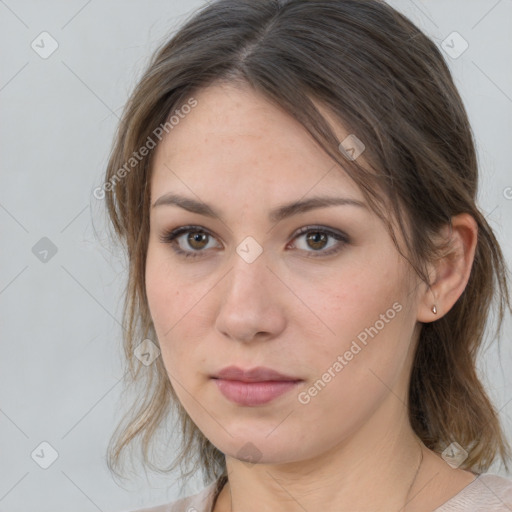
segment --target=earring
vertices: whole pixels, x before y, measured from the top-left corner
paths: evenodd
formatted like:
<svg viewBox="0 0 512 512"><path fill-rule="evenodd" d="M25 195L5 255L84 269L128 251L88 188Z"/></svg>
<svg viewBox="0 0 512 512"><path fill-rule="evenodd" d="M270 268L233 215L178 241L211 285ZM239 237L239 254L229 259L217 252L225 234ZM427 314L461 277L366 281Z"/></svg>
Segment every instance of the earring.
<svg viewBox="0 0 512 512"><path fill-rule="evenodd" d="M435 314L437 314L437 309L435 305L433 305L432 308L432 312Z"/></svg>

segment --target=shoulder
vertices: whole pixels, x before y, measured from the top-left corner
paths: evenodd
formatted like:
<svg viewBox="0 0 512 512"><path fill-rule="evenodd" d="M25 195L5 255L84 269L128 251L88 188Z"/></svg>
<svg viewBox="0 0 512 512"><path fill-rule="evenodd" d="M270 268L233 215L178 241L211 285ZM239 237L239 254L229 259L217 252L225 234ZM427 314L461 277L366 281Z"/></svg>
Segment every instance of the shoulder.
<svg viewBox="0 0 512 512"><path fill-rule="evenodd" d="M488 473L482 473L477 476L477 478L452 498L433 512L455 512L459 511L470 512L501 512L512 510L512 479L506 478L499 475Z"/></svg>
<svg viewBox="0 0 512 512"><path fill-rule="evenodd" d="M221 488L223 483L222 478L219 478L206 487L198 493L178 500L170 503L148 508L135 510L129 512L211 512L215 499Z"/></svg>

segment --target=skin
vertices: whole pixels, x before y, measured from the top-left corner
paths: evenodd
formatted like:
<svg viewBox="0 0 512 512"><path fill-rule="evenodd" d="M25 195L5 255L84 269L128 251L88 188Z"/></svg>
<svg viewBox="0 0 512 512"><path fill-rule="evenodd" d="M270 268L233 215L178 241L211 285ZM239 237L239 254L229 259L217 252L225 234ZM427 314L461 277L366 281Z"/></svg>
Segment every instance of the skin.
<svg viewBox="0 0 512 512"><path fill-rule="evenodd" d="M412 431L407 416L407 392L414 348L421 322L431 322L447 313L466 287L474 255L478 226L467 213L452 218L452 255L431 266L432 287L420 281L396 249L382 221L368 208L346 205L319 208L271 223L267 213L276 206L317 195L328 195L364 201L362 193L337 164L322 151L299 123L247 86L215 84L194 94L199 104L173 128L156 149L151 186L151 203L170 192L208 203L222 213L214 219L170 204L151 207L146 273L146 292L165 367L179 400L198 428L226 457L229 479L216 501L214 512L346 510L400 510L408 500L407 512L434 510L475 479L474 473L452 468L437 454L427 449ZM296 389L258 407L243 406L229 402L209 377L230 364L246 368L262 365L303 380ZM298 392L307 391L366 328L371 326L397 302L403 307L307 404L299 403ZM199 258L184 258L159 236L187 224L211 234L203 241L188 243L186 233L175 242L185 251L199 253ZM328 237L323 244L294 233L301 227L314 225L347 234L348 244ZM264 251L250 264L235 251L247 236L253 237ZM249 442L258 449L256 465L241 460ZM341 141L348 134L338 123L336 129ZM334 247L341 248L337 254L321 255ZM422 452L424 460L415 478ZM439 236L449 236L448 228ZM430 310L436 303L437 315Z"/></svg>

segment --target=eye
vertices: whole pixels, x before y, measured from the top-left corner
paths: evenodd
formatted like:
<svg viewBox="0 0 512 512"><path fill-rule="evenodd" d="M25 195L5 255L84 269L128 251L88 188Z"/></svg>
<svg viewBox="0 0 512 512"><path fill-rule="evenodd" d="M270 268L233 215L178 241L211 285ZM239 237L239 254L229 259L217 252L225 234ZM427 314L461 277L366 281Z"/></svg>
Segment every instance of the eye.
<svg viewBox="0 0 512 512"><path fill-rule="evenodd" d="M215 238L208 231L198 226L183 226L174 230L164 233L159 237L161 242L171 244L174 251L178 254L186 258L191 258L202 257L205 249L214 248L208 244ZM351 241L346 234L321 227L315 226L307 226L300 229L293 238L293 241L304 237L305 246L299 249L305 252L319 254L311 254L306 257L315 257L328 256L338 252ZM335 242L329 246L329 239ZM330 248L327 250L322 250L326 247Z"/></svg>
<svg viewBox="0 0 512 512"><path fill-rule="evenodd" d="M210 237L213 238L209 232L197 226L183 226L172 231L164 233L160 238L162 242L171 244L175 252L187 258L192 257L192 258L202 256L203 249L208 248L208 244ZM183 235L187 235L185 239Z"/></svg>
<svg viewBox="0 0 512 512"><path fill-rule="evenodd" d="M307 257L318 257L327 256L338 253L342 249L344 245L350 242L349 237L345 234L341 232L336 232L329 229L317 226L307 226L300 229L293 239L295 240L304 237L305 247L300 249L310 253L312 252L317 254L312 254ZM330 245L328 250L323 250L328 244L329 238L333 239L334 243ZM309 251L308 248L313 249L313 251Z"/></svg>

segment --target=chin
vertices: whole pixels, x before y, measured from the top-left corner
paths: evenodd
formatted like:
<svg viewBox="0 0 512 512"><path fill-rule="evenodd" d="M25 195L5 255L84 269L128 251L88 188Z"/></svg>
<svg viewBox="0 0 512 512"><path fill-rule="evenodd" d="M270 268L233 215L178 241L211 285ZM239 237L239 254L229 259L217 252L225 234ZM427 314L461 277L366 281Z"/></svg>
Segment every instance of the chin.
<svg viewBox="0 0 512 512"><path fill-rule="evenodd" d="M250 463L267 464L273 464L293 462L300 460L302 456L298 449L304 449L300 442L290 443L290 437L284 429L278 436L276 432L267 435L273 429L266 430L246 428L236 434L229 431L234 437L225 436L217 442L217 439L211 438L209 439L219 450L227 456Z"/></svg>

